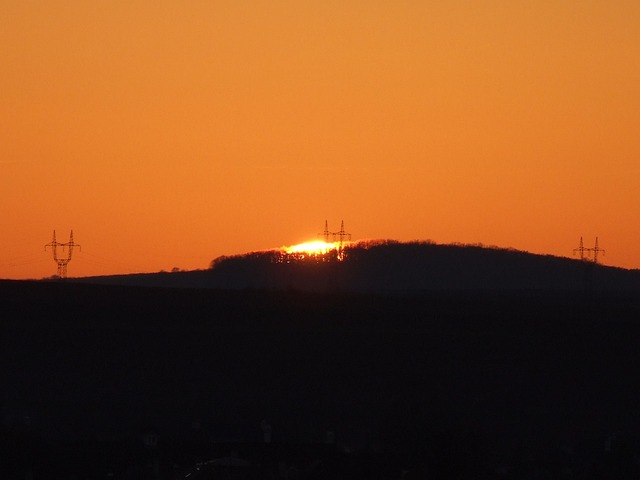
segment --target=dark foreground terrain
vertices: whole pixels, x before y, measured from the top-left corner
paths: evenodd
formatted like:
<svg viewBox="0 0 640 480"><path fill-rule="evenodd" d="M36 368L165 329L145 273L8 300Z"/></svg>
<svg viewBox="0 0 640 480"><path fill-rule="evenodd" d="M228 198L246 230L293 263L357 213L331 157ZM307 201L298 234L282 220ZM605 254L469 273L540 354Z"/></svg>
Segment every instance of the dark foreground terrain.
<svg viewBox="0 0 640 480"><path fill-rule="evenodd" d="M533 291L369 293L137 288L54 282L5 282L0 282L1 321L0 404L2 411L0 477L5 478L476 478L636 478L640 473L640 302L635 293Z"/></svg>

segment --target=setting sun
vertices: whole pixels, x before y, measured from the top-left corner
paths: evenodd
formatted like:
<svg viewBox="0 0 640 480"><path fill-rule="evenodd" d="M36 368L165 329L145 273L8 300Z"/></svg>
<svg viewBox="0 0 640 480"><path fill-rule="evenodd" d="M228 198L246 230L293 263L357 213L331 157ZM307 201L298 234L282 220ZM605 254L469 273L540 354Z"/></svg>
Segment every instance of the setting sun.
<svg viewBox="0 0 640 480"><path fill-rule="evenodd" d="M328 242L320 240L316 240L289 246L284 246L279 249L278 260L279 263L288 263L292 261L302 261L313 260L317 262L338 261L343 261L345 258L345 248L353 243L351 242L341 241L333 242Z"/></svg>
<svg viewBox="0 0 640 480"><path fill-rule="evenodd" d="M337 242L333 242L329 243L322 241L311 241L287 247L282 248L289 254L296 253L306 253L314 255L319 255L327 253L329 251L338 249L341 245Z"/></svg>

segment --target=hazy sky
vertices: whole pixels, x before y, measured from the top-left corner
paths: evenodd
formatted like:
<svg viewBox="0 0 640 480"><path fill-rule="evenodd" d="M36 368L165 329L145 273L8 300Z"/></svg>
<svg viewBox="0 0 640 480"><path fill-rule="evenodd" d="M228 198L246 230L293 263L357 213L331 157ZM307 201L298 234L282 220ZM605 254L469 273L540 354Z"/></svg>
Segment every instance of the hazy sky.
<svg viewBox="0 0 640 480"><path fill-rule="evenodd" d="M43 250L55 228L59 241L67 241L71 229L82 248L69 265L69 276L205 268L214 257L314 240L328 219L330 229L339 230L341 219L353 237L485 244L569 257L583 235L589 247L598 235L606 264L640 269L640 2L636 0L338 0L309 1L121 0L0 0L0 278L40 278L57 272L50 253Z"/></svg>

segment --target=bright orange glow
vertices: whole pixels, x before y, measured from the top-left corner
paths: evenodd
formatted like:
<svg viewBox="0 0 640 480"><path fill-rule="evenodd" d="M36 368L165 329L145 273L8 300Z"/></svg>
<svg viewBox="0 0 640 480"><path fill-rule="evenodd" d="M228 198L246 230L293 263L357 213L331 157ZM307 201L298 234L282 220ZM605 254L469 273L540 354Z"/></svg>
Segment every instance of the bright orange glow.
<svg viewBox="0 0 640 480"><path fill-rule="evenodd" d="M353 243L348 241L336 242L326 242L317 240L280 248L281 254L276 257L278 262L288 263L292 261L300 261L313 260L322 262L331 261L345 261L345 257L346 248Z"/></svg>
<svg viewBox="0 0 640 480"><path fill-rule="evenodd" d="M68 265L69 277L209 267L210 260L317 237L327 218L331 232L338 231L342 219L354 238L476 243L570 257L581 236L590 248L598 236L605 264L640 269L640 140L640 1L611 0L523 2L488 0L428 1L422 0L230 1L6 1L0 2L0 260L0 278L44 278L57 272L51 253L43 251L55 228L60 241L67 241L71 229L81 247Z"/></svg>
<svg viewBox="0 0 640 480"><path fill-rule="evenodd" d="M328 243L321 241L311 241L309 242L303 243L288 247L284 247L283 250L287 253L307 253L311 255L322 255L332 250L340 249L340 245L338 242Z"/></svg>

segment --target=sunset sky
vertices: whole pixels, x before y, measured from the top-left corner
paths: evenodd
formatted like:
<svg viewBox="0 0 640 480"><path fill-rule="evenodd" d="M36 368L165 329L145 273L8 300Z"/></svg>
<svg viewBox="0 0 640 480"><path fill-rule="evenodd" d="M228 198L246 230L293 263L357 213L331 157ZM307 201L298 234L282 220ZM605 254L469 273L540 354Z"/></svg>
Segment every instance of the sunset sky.
<svg viewBox="0 0 640 480"><path fill-rule="evenodd" d="M55 228L59 242L67 242L71 228L81 247L69 265L69 277L207 267L213 258L314 240L328 219L330 230L338 231L341 219L354 239L432 240L438 243L476 243L569 257L582 236L590 247L598 235L604 264L640 269L640 2L636 0L322 0L187 0L48 0L0 0L0 278L43 278L57 273L50 251L43 251Z"/></svg>

